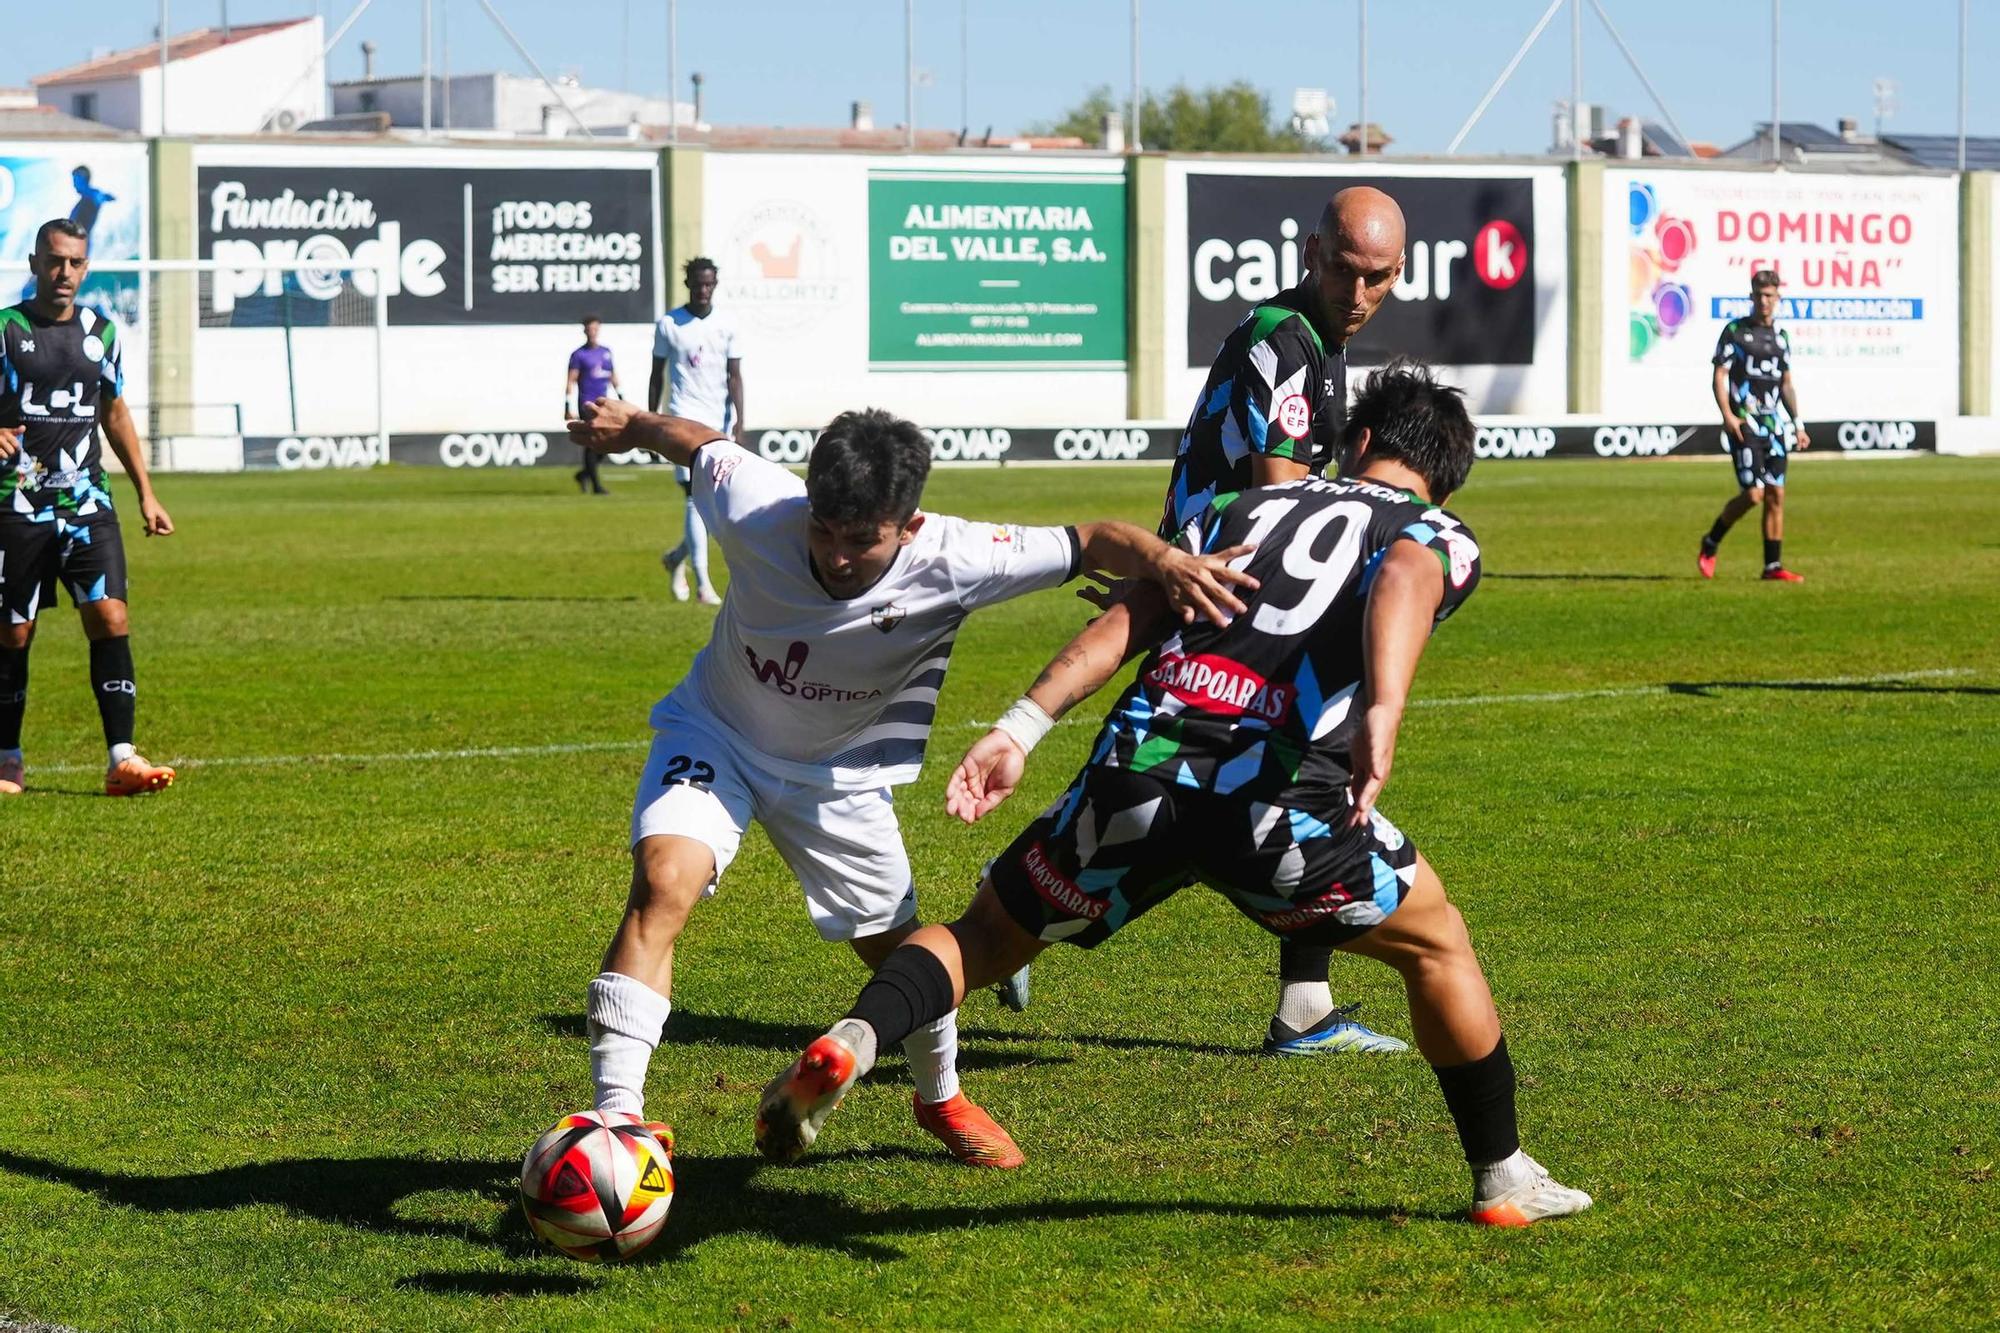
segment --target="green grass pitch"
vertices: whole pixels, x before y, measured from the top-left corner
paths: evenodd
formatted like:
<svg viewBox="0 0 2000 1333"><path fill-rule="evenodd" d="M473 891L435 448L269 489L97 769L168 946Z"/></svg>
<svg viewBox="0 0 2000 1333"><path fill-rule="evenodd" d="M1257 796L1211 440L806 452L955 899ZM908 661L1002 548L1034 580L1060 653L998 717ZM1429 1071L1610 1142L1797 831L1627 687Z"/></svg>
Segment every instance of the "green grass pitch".
<svg viewBox="0 0 2000 1333"><path fill-rule="evenodd" d="M976 996L964 1011L966 1086L1016 1134L1031 1164L1007 1176L955 1168L913 1124L899 1057L858 1089L801 1168L763 1169L749 1143L755 1091L849 1000L862 975L850 952L818 942L770 845L757 834L683 939L669 1039L653 1064L649 1106L680 1132L679 1196L649 1261L603 1270L536 1250L511 1199L519 1154L549 1122L590 1100L579 1008L626 889L625 826L651 702L683 672L713 613L671 601L655 557L678 534L679 494L662 475L616 476L610 499L579 498L561 473L162 477L181 534L147 542L129 527L142 749L184 767L170 793L127 803L96 798L101 756L79 634L66 604L43 618L26 733L31 793L0 810L0 1312L88 1329L566 1329L1255 1325L1978 1326L2000 1315L2000 631L2000 461L1800 461L1786 555L1807 584L1762 585L1754 519L1731 536L1715 583L1694 576L1695 541L1732 484L1713 463L1482 463L1456 507L1482 539L1488 582L1432 642L1384 808L1428 853L1473 926L1520 1069L1526 1146L1599 1203L1584 1217L1509 1235L1460 1223L1468 1185L1435 1083L1418 1057L1274 1061L1254 1055L1274 992L1275 946L1213 896L1190 890L1092 956L1052 949L1021 1017ZM943 818L944 773L1081 620L1082 604L1058 591L975 616L960 639L927 774L900 803L929 918L955 913L985 859L1072 775L1092 729L1066 725L1042 748L1023 796L972 831ZM1157 512L1158 469L940 472L927 498L937 510L1037 522ZM1333 987L1386 1030L1408 1033L1393 974L1344 958Z"/></svg>

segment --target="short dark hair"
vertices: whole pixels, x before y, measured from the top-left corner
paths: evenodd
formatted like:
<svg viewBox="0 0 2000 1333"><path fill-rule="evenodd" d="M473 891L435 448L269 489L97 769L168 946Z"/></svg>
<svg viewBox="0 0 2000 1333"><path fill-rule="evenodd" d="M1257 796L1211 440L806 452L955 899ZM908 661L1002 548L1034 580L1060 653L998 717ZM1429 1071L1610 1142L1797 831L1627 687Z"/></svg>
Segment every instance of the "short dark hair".
<svg viewBox="0 0 2000 1333"><path fill-rule="evenodd" d="M80 164L73 169L72 173L73 177L80 176L85 182L89 182L92 178L92 172L88 165Z"/></svg>
<svg viewBox="0 0 2000 1333"><path fill-rule="evenodd" d="M599 316L593 313L585 315L581 321L581 326L586 327L592 324L597 324L601 325L602 322Z"/></svg>
<svg viewBox="0 0 2000 1333"><path fill-rule="evenodd" d="M1368 458L1398 459L1425 478L1433 501L1439 502L1462 487L1474 462L1475 429L1460 389L1439 382L1428 365L1398 357L1369 374L1356 396L1343 428L1343 446L1352 449L1362 428L1370 431Z"/></svg>
<svg viewBox="0 0 2000 1333"><path fill-rule="evenodd" d="M69 218L55 218L46 222L37 230L33 253L46 253L48 239L53 235L63 235L83 242L88 246L88 233L84 227Z"/></svg>
<svg viewBox="0 0 2000 1333"><path fill-rule="evenodd" d="M696 256L685 263L683 271L684 279L692 279L697 272L704 271L719 273L716 263L711 259L704 256Z"/></svg>
<svg viewBox="0 0 2000 1333"><path fill-rule="evenodd" d="M822 432L810 455L806 483L811 515L823 522L836 525L892 521L900 528L915 514L930 467L930 447L921 430L914 424L879 408L839 414Z"/></svg>
<svg viewBox="0 0 2000 1333"><path fill-rule="evenodd" d="M1751 278L1751 289L1753 293L1764 288L1782 288L1782 280L1776 269L1765 268L1755 271Z"/></svg>

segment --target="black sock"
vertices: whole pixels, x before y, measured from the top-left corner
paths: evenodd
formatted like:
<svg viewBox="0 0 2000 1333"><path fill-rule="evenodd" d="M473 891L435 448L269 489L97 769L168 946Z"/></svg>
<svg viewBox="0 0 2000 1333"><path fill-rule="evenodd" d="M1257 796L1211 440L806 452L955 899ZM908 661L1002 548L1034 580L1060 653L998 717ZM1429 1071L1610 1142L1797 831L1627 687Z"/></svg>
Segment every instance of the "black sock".
<svg viewBox="0 0 2000 1333"><path fill-rule="evenodd" d="M1730 525L1719 517L1702 540L1703 551L1708 554L1714 554L1729 530Z"/></svg>
<svg viewBox="0 0 2000 1333"><path fill-rule="evenodd" d="M1432 1067L1455 1123L1467 1161L1477 1167L1504 1160L1520 1149L1515 1108L1516 1077L1503 1036L1493 1051L1480 1060L1449 1067Z"/></svg>
<svg viewBox="0 0 2000 1333"><path fill-rule="evenodd" d="M107 746L132 743L136 710L136 689L128 636L120 636L90 642L90 672Z"/></svg>
<svg viewBox="0 0 2000 1333"><path fill-rule="evenodd" d="M1331 957L1334 951L1331 947L1309 945L1284 939L1281 943L1279 966L1281 983L1306 982L1326 982L1329 978Z"/></svg>
<svg viewBox="0 0 2000 1333"><path fill-rule="evenodd" d="M27 695L28 671L28 648L0 647L0 749L11 750L20 748L20 737Z"/></svg>
<svg viewBox="0 0 2000 1333"><path fill-rule="evenodd" d="M947 1016L955 1007L953 982L940 960L927 949L906 944L893 951L859 994L853 1007L845 1017L867 1023L876 1033L878 1049L887 1050L921 1027Z"/></svg>
<svg viewBox="0 0 2000 1333"><path fill-rule="evenodd" d="M1764 543L1764 553L1765 569L1771 569L1781 567L1781 539L1775 539L1765 538Z"/></svg>

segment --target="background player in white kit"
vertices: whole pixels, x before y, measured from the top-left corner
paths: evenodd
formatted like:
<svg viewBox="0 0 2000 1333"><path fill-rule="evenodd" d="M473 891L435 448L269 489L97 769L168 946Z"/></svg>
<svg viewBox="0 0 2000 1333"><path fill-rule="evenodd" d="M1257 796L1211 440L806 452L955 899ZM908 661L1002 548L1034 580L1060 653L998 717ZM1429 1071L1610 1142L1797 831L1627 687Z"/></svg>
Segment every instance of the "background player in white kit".
<svg viewBox="0 0 2000 1333"><path fill-rule="evenodd" d="M713 300L719 278L713 260L696 256L683 267L688 301L661 318L657 324L647 406L667 415L697 422L742 444L744 440L744 389L736 327L732 317L715 309ZM676 599L685 600L690 596L685 565L693 566L696 597L704 604L720 604L708 572L708 534L694 500L689 469L676 464L676 473L686 494L684 540L662 556Z"/></svg>
<svg viewBox="0 0 2000 1333"><path fill-rule="evenodd" d="M1157 581L1184 615L1220 619L1243 609L1228 587L1255 583L1225 566L1249 547L1196 557L1131 524L1111 522L1064 527L1005 527L917 511L930 451L918 427L880 411L842 414L819 437L805 480L727 440L715 428L602 399L569 426L574 442L604 452L646 448L694 471L693 492L732 567L732 583L710 639L683 680L651 713L656 736L636 793L631 830L635 872L625 913L589 991L587 1013L597 1108L642 1115L645 1073L669 1013L674 944L696 901L712 892L754 818L801 883L812 922L826 941L847 940L871 970L916 928L916 892L890 792L918 776L956 632L969 612L1063 582L1090 568ZM1005 1168L1023 1161L1010 1136L957 1089L955 1019L949 1015L913 1032L904 1043L915 1084L917 1121L967 1164Z"/></svg>

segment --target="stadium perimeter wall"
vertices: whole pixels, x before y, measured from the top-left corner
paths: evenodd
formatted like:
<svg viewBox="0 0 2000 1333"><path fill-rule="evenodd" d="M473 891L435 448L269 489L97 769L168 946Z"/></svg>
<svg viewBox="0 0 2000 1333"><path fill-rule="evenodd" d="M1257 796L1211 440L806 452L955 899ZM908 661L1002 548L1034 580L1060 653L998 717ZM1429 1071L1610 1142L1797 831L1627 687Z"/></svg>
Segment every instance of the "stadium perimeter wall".
<svg viewBox="0 0 2000 1333"><path fill-rule="evenodd" d="M1352 374L1401 351L1442 363L1474 400L1487 457L1704 453L1714 449L1708 356L1756 266L1782 269L1799 387L1817 435L1848 450L1986 447L2000 357L1992 329L2000 232L1992 174L1799 172L1733 165L1255 158L964 153L932 156L269 138L0 144L12 194L0 200L0 263L19 264L38 220L76 206L70 170L90 157L99 203L97 256L236 259L244 270L198 300L186 276L126 277L100 297L126 314L132 393L159 405L159 430L198 429L198 405L232 404L242 419L242 466L319 467L396 460L479 467L563 459L553 394L583 313L600 314L630 395L645 381L654 317L681 299L679 264L702 252L722 265L720 303L740 320L755 442L772 457L803 459L814 427L845 406L874 402L931 425L940 461L1140 461L1168 457L1216 342L1250 303L1293 282L1320 199L1347 183L1379 183L1398 195L1410 220L1409 264L1387 307L1352 348ZM331 265L368 263L393 250L384 394L390 440L374 438L373 341L351 302L287 299L251 267L265 258L325 257Z"/></svg>

